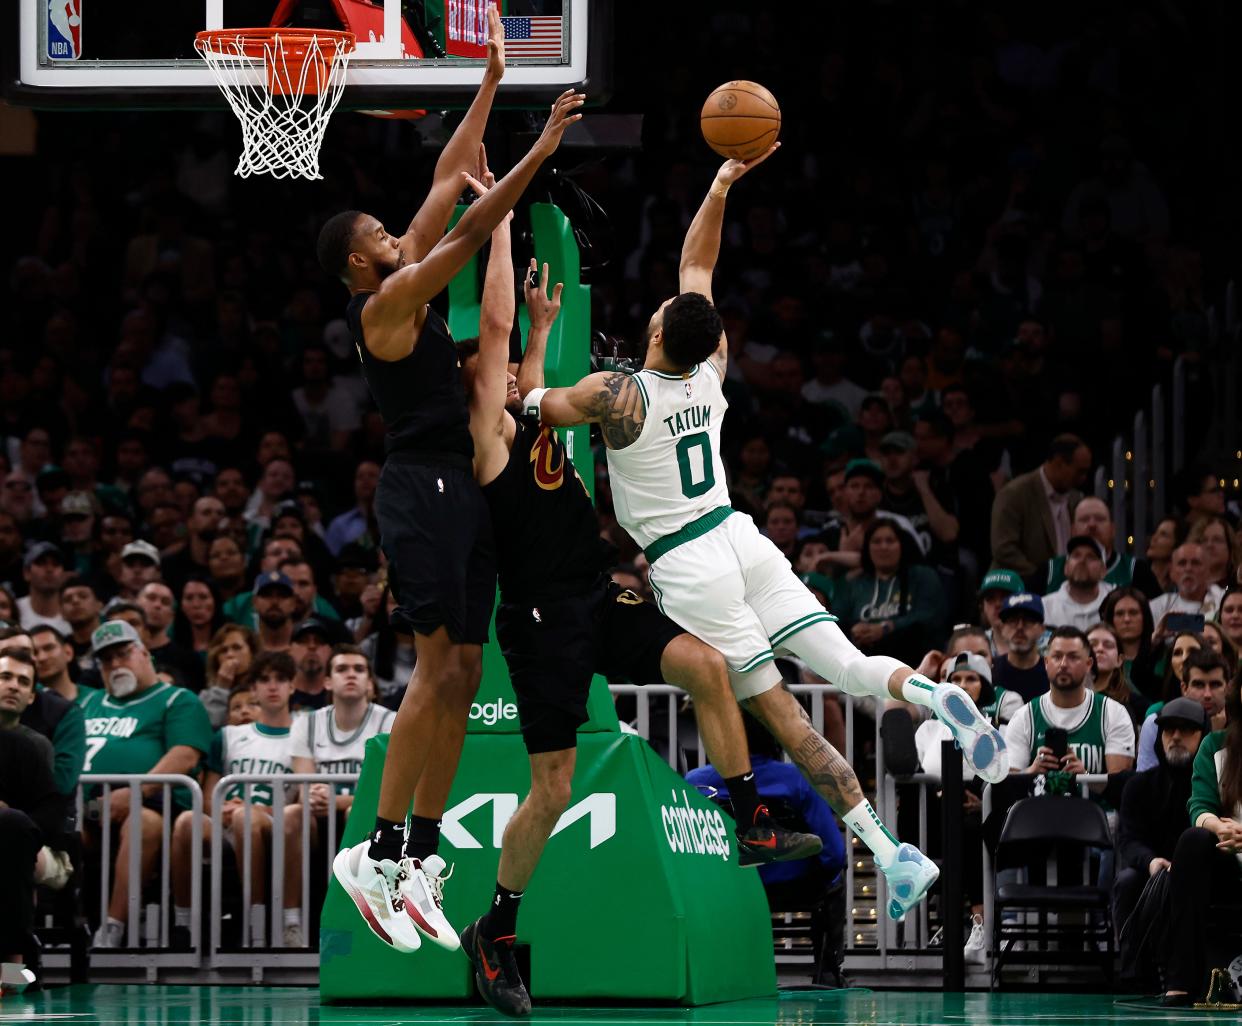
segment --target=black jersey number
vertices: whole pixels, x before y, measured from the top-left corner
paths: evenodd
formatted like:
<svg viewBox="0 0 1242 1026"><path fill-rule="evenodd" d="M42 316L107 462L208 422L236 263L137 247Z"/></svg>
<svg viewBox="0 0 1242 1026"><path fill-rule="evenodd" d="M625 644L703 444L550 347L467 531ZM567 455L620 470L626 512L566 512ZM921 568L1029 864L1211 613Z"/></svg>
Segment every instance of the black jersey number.
<svg viewBox="0 0 1242 1026"><path fill-rule="evenodd" d="M710 437L705 431L681 437L676 446L676 455L683 493L686 498L695 498L704 494L714 487L715 481ZM695 481L695 469L691 465L690 453L697 449L701 453L702 465L702 479Z"/></svg>

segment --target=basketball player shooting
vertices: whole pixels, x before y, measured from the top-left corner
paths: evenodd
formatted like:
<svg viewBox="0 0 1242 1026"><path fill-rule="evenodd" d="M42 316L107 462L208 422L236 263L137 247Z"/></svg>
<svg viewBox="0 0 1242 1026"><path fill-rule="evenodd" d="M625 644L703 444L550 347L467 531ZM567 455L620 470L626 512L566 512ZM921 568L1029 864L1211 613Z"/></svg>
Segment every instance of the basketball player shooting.
<svg viewBox="0 0 1242 1026"><path fill-rule="evenodd" d="M556 150L567 127L580 119L584 96L568 90L556 100L545 128L529 152L444 235L457 200L476 168L482 135L504 68L504 30L495 8L489 9L488 60L480 91L438 160L429 194L403 236L392 236L377 218L355 210L337 214L323 226L317 246L321 265L350 289L346 318L368 383L386 426L386 459L374 507L398 605L393 625L415 637L417 664L393 724L384 767L375 828L369 840L337 854L333 871L376 937L400 951L416 951L424 937L453 950L460 940L441 909L445 862L437 855L440 821L459 760L471 704L481 676L481 646L486 640L495 591L494 549L487 506L472 473L473 448L455 346L444 321L427 305L484 244L514 205L543 162ZM407 845L405 820L414 799Z"/></svg>
<svg viewBox="0 0 1242 1026"><path fill-rule="evenodd" d="M643 548L650 566L650 583L662 612L725 655L734 696L769 729L811 783L873 853L888 883L888 915L899 919L924 896L938 875L937 867L914 846L894 839L870 806L849 763L816 731L802 707L781 684L773 661L778 650L791 651L821 676L851 695L900 700L930 707L948 726L976 774L993 783L1006 777L1008 759L1001 736L957 685L934 683L891 657L864 657L794 574L787 560L746 515L732 510L720 450L720 433L727 404L722 389L727 363L727 341L712 298L712 277L718 257L727 194L737 181L775 152L779 143L751 161L728 160L720 168L685 237L680 264L680 294L661 305L648 322L645 364L637 374L598 372L567 388L535 388L522 400L525 410L549 425L601 424L618 521Z"/></svg>
<svg viewBox="0 0 1242 1026"><path fill-rule="evenodd" d="M630 591L621 589L607 574L614 553L601 539L594 506L557 432L522 414L519 387L543 386L546 344L560 306L560 284L549 298L546 263L541 279L535 278L534 260L524 288L531 329L517 378L508 372L509 339L515 311L510 232L507 220L494 231L482 298L479 339L459 345L475 450L475 472L491 511L497 548L501 600L495 626L515 691L523 739L530 758L531 790L505 828L494 898L488 912L461 932L462 946L474 966L478 990L492 1006L509 1015L528 1015L531 1002L513 955L519 904L553 829L570 802L578 729L587 719L587 702L594 673L644 684L674 683L691 694L708 756L727 782L737 818L739 863L755 864L808 857L822 850L821 838L784 829L773 822L755 789L743 726L722 656ZM475 186L480 192L492 184L490 176Z"/></svg>

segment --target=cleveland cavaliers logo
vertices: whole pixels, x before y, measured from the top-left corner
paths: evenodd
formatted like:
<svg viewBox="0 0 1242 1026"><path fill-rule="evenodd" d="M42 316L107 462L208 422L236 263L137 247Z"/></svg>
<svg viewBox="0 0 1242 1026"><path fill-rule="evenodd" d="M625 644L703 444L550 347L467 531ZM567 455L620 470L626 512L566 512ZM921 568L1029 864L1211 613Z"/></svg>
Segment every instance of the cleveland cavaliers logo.
<svg viewBox="0 0 1242 1026"><path fill-rule="evenodd" d="M542 426L539 437L531 447L530 460L533 465L534 478L538 487L544 490L554 490L560 488L564 478L564 451L557 449L552 434L552 427Z"/></svg>

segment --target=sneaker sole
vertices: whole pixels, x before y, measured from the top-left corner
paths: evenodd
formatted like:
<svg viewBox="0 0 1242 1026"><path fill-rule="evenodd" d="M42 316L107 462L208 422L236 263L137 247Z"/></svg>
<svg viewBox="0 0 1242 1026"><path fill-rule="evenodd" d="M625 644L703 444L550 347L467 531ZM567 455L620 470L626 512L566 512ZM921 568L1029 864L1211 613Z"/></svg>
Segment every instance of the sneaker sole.
<svg viewBox="0 0 1242 1026"><path fill-rule="evenodd" d="M924 878L919 888L903 900L896 897L890 898L887 911L890 918L898 922L925 897L927 893L937 880L940 874L939 869L932 863L930 874Z"/></svg>
<svg viewBox="0 0 1242 1026"><path fill-rule="evenodd" d="M738 847L739 857L738 865L742 868L747 868L781 862L794 861L811 857L820 853L823 849L822 840L814 835L805 835L808 839L795 847L791 848L772 858L763 858L766 849L751 849L745 848L739 843Z"/></svg>
<svg viewBox="0 0 1242 1026"><path fill-rule="evenodd" d="M398 942L381 926L362 892L354 883L347 864L349 849L345 848L338 852L333 861L333 874L344 890L353 902L371 931L380 940L395 950L404 953L413 953L421 947L421 940L413 946Z"/></svg>
<svg viewBox="0 0 1242 1026"><path fill-rule="evenodd" d="M996 783L1006 778L1008 771L1005 741L1000 732L987 721L967 699L953 691L943 699L937 701L935 706L938 716L950 729L975 773L986 782Z"/></svg>
<svg viewBox="0 0 1242 1026"><path fill-rule="evenodd" d="M528 1016L531 1012L531 1006L529 1000L522 1006L515 1010L503 1008L494 1002L491 998L487 980L482 968L475 959L476 946L474 942L476 935L474 931L478 921L474 921L463 930L461 947L463 951L474 970L474 979L477 991L488 1005L500 1013L514 1018Z"/></svg>

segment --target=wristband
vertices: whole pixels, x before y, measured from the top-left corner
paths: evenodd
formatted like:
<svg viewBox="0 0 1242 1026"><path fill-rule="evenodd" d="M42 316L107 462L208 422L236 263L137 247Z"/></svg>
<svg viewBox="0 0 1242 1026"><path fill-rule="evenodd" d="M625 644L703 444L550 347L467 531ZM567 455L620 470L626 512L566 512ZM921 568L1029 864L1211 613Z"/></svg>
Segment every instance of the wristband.
<svg viewBox="0 0 1242 1026"><path fill-rule="evenodd" d="M548 392L548 388L534 388L523 398L523 411L526 415L540 417L540 405L544 395Z"/></svg>

